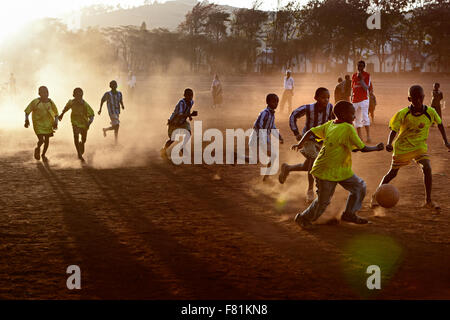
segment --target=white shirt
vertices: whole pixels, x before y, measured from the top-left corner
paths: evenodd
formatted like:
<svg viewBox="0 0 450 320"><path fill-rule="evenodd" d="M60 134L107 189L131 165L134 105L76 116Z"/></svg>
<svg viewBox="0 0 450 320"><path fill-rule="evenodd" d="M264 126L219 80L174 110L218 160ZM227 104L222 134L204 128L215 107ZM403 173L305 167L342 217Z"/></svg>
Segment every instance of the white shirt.
<svg viewBox="0 0 450 320"><path fill-rule="evenodd" d="M130 88L134 88L136 84L136 79L135 75L133 75L129 78L128 85Z"/></svg>
<svg viewBox="0 0 450 320"><path fill-rule="evenodd" d="M286 78L285 76L284 83L284 88L288 90L293 90L294 86L294 79L292 77Z"/></svg>

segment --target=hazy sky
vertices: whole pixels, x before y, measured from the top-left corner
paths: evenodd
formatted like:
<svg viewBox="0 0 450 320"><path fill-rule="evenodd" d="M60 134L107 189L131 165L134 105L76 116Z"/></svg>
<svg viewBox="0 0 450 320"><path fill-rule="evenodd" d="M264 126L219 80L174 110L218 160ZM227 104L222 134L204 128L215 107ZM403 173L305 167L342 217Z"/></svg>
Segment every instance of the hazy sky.
<svg viewBox="0 0 450 320"><path fill-rule="evenodd" d="M145 0L38 0L13 0L2 3L2 10L0 10L0 42L9 34L31 20L46 17L58 17L66 13L76 11L82 7L97 4L115 5L120 4L123 8L142 5ZM225 4L238 7L251 7L255 0L209 0L218 4ZM261 9L267 10L276 8L278 0L261 0ZM281 5L287 4L290 0L280 0ZM169 0L156 0L159 2L165 2ZM295 0L303 3L307 0ZM193 0L179 0L182 1L190 2Z"/></svg>

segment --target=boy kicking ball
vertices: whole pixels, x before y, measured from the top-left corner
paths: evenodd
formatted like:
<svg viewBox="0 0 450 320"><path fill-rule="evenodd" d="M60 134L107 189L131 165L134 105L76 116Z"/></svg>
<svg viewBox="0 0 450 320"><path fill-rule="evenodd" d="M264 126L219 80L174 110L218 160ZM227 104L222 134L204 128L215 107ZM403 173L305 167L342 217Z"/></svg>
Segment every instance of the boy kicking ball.
<svg viewBox="0 0 450 320"><path fill-rule="evenodd" d="M346 101L341 101L336 104L333 111L337 119L333 121L329 121L320 126L311 128L302 138L298 144L292 146L293 150L302 148L306 142L313 136L323 140L324 142L319 154L311 170L311 174L315 177L317 189L317 197L306 210L296 215L295 222L303 228L308 228L312 226L312 222L317 220L325 211L330 202L338 183L345 189L350 192L347 202L346 207L341 219L344 221L360 224L365 224L369 221L359 216L355 213L361 208L366 192L366 183L352 172L352 151L370 152L383 150L383 143L370 147L366 146L361 140L352 124L355 118L355 110L352 104Z"/></svg>
<svg viewBox="0 0 450 320"><path fill-rule="evenodd" d="M445 145L450 149L450 145L447 139L445 131L440 118L435 109L423 105L424 97L424 91L422 87L418 85L410 86L408 99L412 104L408 107L404 108L397 112L391 120L389 125L391 130L386 147L387 152L393 152L393 158L390 170L383 178L380 184L387 184L396 177L400 168L407 165L413 160L421 166L423 171L426 196L424 207L438 211L440 208L438 204L431 199L432 181L432 172L429 155L427 153L427 141L430 127L435 123L437 123ZM371 208L378 206L374 194L372 197ZM393 146L392 144L398 132L399 134Z"/></svg>
<svg viewBox="0 0 450 320"><path fill-rule="evenodd" d="M58 118L60 122L63 118L64 114L71 109L71 121L73 129L74 141L77 153L79 159L83 162L85 161L83 156L85 149L85 145L87 138L87 133L90 126L94 119L94 112L87 102L83 98L83 90L80 88L74 88L73 95L74 99L68 101L60 116ZM81 135L81 141L79 140Z"/></svg>
<svg viewBox="0 0 450 320"><path fill-rule="evenodd" d="M53 101L49 97L49 93L47 87L41 86L38 91L40 97L32 100L25 110L25 122L24 127L28 128L30 124L29 119L29 114L32 113L33 128L38 139L37 146L34 151L34 157L37 161L41 159L45 162L48 161L46 155L49 145L49 139L53 136L54 132L57 128L58 122L58 111L56 106ZM44 146L41 156L40 149L43 144Z"/></svg>

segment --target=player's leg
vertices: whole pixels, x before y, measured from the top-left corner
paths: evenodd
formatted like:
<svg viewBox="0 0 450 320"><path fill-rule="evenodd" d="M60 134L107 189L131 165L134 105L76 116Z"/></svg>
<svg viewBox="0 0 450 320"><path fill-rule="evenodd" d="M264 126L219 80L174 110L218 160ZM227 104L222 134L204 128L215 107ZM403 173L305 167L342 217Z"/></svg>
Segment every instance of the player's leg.
<svg viewBox="0 0 450 320"><path fill-rule="evenodd" d="M362 121L365 128L366 134L366 138L367 136L366 142L370 143L371 142L370 131L370 126L369 107L369 101L368 99L361 102Z"/></svg>
<svg viewBox="0 0 450 320"><path fill-rule="evenodd" d="M45 156L49 146L50 135L45 135L44 138L44 145L43 149L42 154L41 156L43 161L47 161L48 160Z"/></svg>
<svg viewBox="0 0 450 320"><path fill-rule="evenodd" d="M362 140L362 133L361 129L363 125L362 115L362 111L360 105L360 103L354 103L355 113L355 117L354 124L357 130L358 135Z"/></svg>
<svg viewBox="0 0 450 320"><path fill-rule="evenodd" d="M118 142L119 127L120 125L118 124L112 127L115 127L113 128L114 132L115 140L115 144L119 143Z"/></svg>
<svg viewBox="0 0 450 320"><path fill-rule="evenodd" d="M79 129L77 127L73 126L73 134L74 144L76 148L77 153L78 157L80 155L79 146L79 134L80 136Z"/></svg>
<svg viewBox="0 0 450 320"><path fill-rule="evenodd" d="M37 135L38 139L37 146L34 151L34 157L36 160L40 160L40 149L41 147L44 143L44 136L41 134L39 134Z"/></svg>
<svg viewBox="0 0 450 320"><path fill-rule="evenodd" d="M336 187L337 182L318 179L316 179L317 192L317 196L307 209L301 213L297 214L295 218L295 222L301 226L306 228L311 225L311 223L319 218L325 211L327 207L330 203Z"/></svg>
<svg viewBox="0 0 450 320"><path fill-rule="evenodd" d="M85 151L85 144L87 140L87 129L80 129L81 140L79 143L79 159L83 161L84 161L83 155Z"/></svg>
<svg viewBox="0 0 450 320"><path fill-rule="evenodd" d="M308 203L314 200L314 190L313 192L314 184L314 178L312 174L308 172L308 186L306 196L306 202Z"/></svg>
<svg viewBox="0 0 450 320"><path fill-rule="evenodd" d="M287 99L288 105L288 113L289 115L292 111L292 103L293 95L292 91L289 91Z"/></svg>
<svg viewBox="0 0 450 320"><path fill-rule="evenodd" d="M341 219L345 221L352 222L358 224L364 224L368 223L368 220L360 217L355 213L361 209L364 198L366 194L366 184L362 179L355 175L350 178L339 182L340 185L350 193L347 199L346 207Z"/></svg>
<svg viewBox="0 0 450 320"><path fill-rule="evenodd" d="M426 158L416 161L421 165L424 177L424 183L426 195L426 201L424 205L424 207L430 208L431 209L440 210L440 208L438 204L431 199L432 187L432 170L430 161L428 158Z"/></svg>

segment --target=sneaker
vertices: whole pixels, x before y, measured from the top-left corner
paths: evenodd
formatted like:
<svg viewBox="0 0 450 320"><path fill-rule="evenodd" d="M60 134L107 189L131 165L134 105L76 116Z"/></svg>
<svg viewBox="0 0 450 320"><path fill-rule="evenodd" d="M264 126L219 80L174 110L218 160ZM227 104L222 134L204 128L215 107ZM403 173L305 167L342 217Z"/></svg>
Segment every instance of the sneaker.
<svg viewBox="0 0 450 320"><path fill-rule="evenodd" d="M287 170L287 164L285 163L283 163L281 167L280 173L278 179L280 183L280 184L284 184L289 173Z"/></svg>
<svg viewBox="0 0 450 320"><path fill-rule="evenodd" d="M306 195L306 201L307 203L311 203L315 199L315 195L313 189L308 189Z"/></svg>
<svg viewBox="0 0 450 320"><path fill-rule="evenodd" d="M351 222L351 223L360 224L367 224L369 221L366 219L358 216L358 215L344 212L341 218L342 221Z"/></svg>
<svg viewBox="0 0 450 320"><path fill-rule="evenodd" d="M106 129L105 128L101 129L103 130L103 134L105 138L107 136L106 133Z"/></svg>
<svg viewBox="0 0 450 320"><path fill-rule="evenodd" d="M294 222L302 228L305 229L309 229L313 226L311 222L300 213L299 213L295 216L294 221Z"/></svg>
<svg viewBox="0 0 450 320"><path fill-rule="evenodd" d="M43 162L48 162L48 159L43 153L41 157Z"/></svg>
<svg viewBox="0 0 450 320"><path fill-rule="evenodd" d="M439 205L439 204L435 203L437 202L431 201L427 201L427 203L426 201L422 207L425 208L427 208L437 212L438 213L439 213L441 209Z"/></svg>
<svg viewBox="0 0 450 320"><path fill-rule="evenodd" d="M40 148L38 147L37 146L34 150L34 157L36 160L40 160Z"/></svg>

